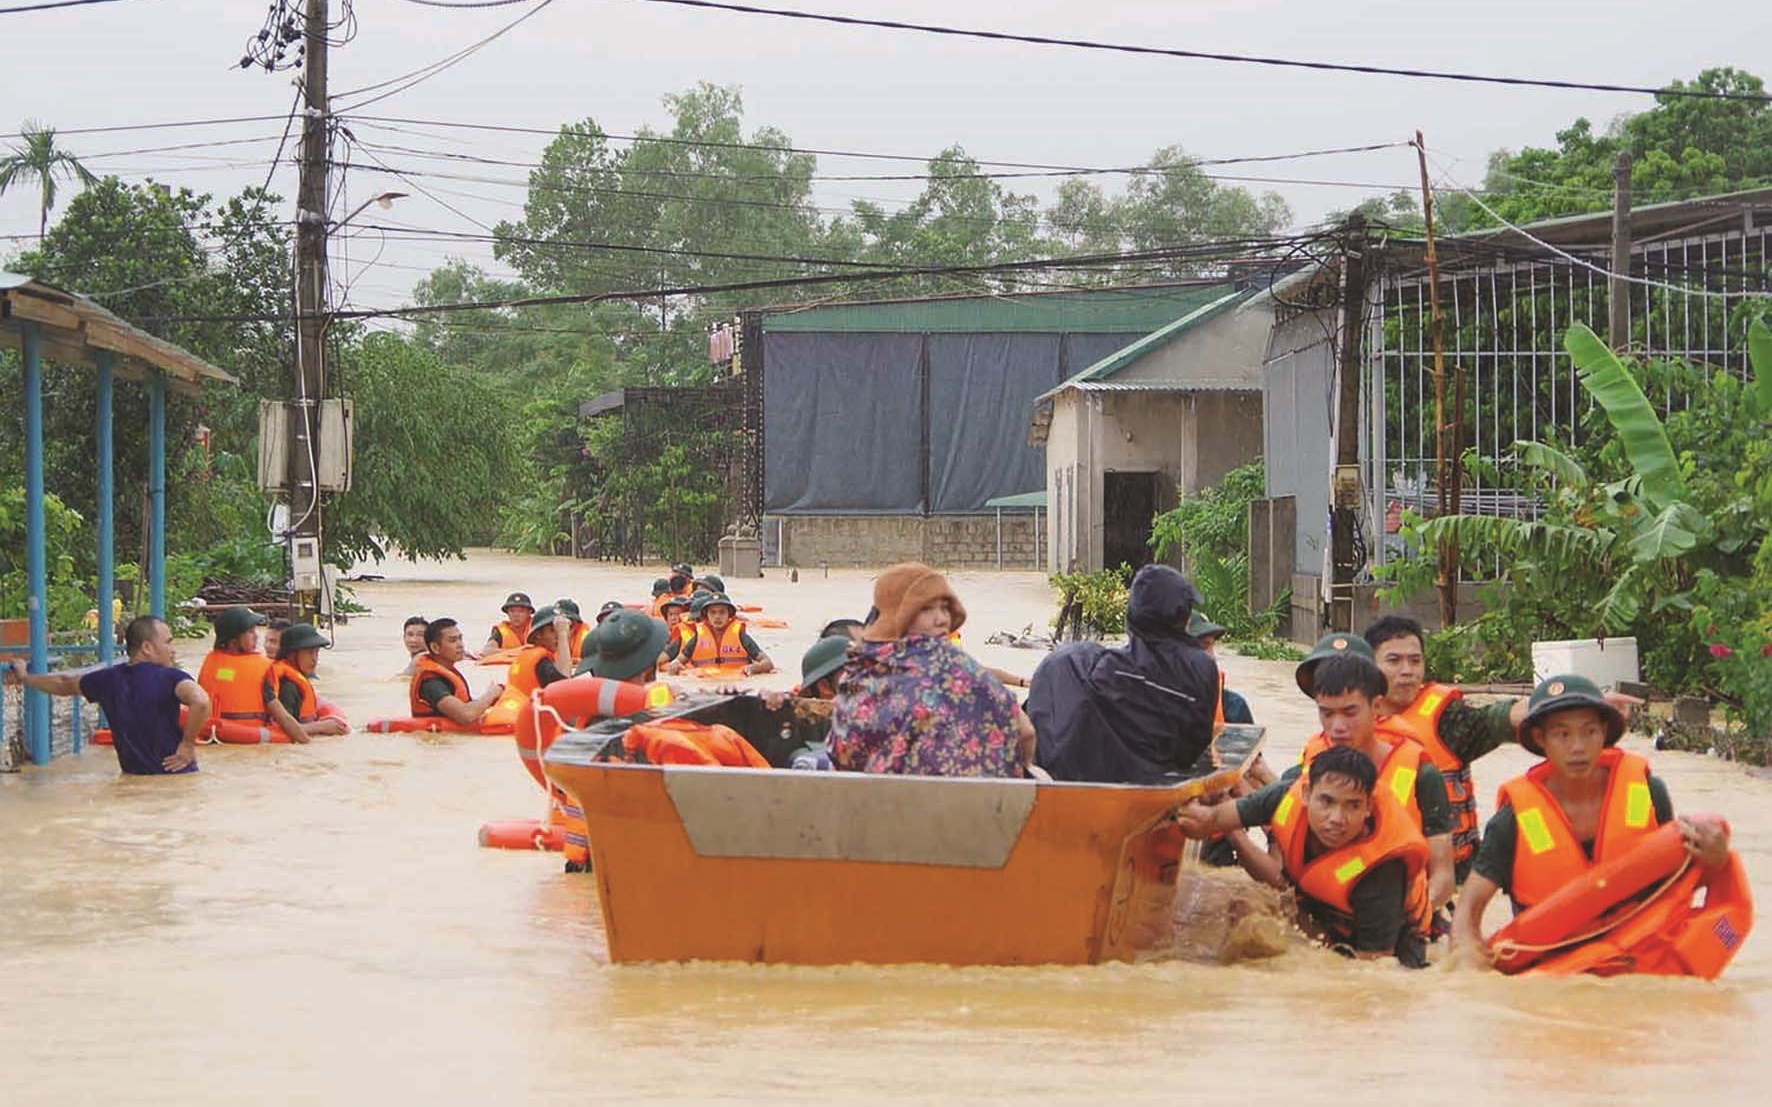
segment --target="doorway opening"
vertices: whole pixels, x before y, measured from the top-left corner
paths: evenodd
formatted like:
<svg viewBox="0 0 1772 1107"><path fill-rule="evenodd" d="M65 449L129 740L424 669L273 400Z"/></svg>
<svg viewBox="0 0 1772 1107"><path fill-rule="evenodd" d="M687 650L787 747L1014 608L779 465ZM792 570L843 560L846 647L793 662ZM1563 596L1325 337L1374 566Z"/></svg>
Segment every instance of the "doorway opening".
<svg viewBox="0 0 1772 1107"><path fill-rule="evenodd" d="M1125 563L1134 570L1152 561L1150 542L1158 497L1158 472L1109 472L1104 474L1103 503L1104 544L1103 567L1111 570Z"/></svg>

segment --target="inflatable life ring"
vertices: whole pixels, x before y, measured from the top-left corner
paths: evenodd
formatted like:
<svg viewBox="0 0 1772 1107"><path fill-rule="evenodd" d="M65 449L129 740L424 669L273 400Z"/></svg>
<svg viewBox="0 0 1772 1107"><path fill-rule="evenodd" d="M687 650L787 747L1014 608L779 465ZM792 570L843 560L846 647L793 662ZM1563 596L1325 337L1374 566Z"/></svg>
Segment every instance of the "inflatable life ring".
<svg viewBox="0 0 1772 1107"><path fill-rule="evenodd" d="M478 831L479 845L484 848L561 852L565 843L564 827L532 819L528 820L502 820L483 824Z"/></svg>
<svg viewBox="0 0 1772 1107"><path fill-rule="evenodd" d="M1738 854L1731 851L1727 864L1710 871L1693 865L1678 823L1668 823L1654 832L1628 853L1597 866L1521 914L1494 935L1489 944L1496 968L1509 975L1529 971L1536 975L1613 974L1629 972L1663 975L1693 975L1712 980L1727 965L1752 926L1752 899Z"/></svg>
<svg viewBox="0 0 1772 1107"><path fill-rule="evenodd" d="M205 729L203 736L223 744L289 744L289 738L277 727L256 725L240 720L214 720ZM332 702L322 701L318 705L317 718L337 718L348 726L348 720L342 708ZM92 733L91 744L109 746L114 745L110 728L99 728ZM187 709L180 707L180 721L182 726L188 714Z"/></svg>
<svg viewBox="0 0 1772 1107"><path fill-rule="evenodd" d="M365 728L368 732L379 734L404 733L451 733L501 737L512 733L513 725L489 726L480 723L464 726L442 716L424 717L408 717L373 719Z"/></svg>
<svg viewBox="0 0 1772 1107"><path fill-rule="evenodd" d="M552 788L542 769L542 756L567 725L578 725L595 718L627 716L668 705L675 695L664 683L640 685L584 674L555 682L542 689L519 709L513 732L519 755L525 768L542 788Z"/></svg>

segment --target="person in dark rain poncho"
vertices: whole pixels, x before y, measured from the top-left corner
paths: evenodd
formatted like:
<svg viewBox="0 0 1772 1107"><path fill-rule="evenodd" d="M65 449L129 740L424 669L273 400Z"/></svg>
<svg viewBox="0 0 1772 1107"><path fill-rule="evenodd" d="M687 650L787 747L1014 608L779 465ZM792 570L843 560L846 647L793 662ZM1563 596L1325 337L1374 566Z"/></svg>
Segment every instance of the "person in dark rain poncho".
<svg viewBox="0 0 1772 1107"><path fill-rule="evenodd" d="M1037 732L1036 763L1058 780L1155 784L1190 767L1213 739L1214 704L1219 688L1216 662L1185 629L1201 595L1176 569L1152 564L1139 570L1131 583L1127 620L1129 640L1124 647L1108 648L1098 643L1076 643L1054 652L1034 671L1025 708Z"/></svg>

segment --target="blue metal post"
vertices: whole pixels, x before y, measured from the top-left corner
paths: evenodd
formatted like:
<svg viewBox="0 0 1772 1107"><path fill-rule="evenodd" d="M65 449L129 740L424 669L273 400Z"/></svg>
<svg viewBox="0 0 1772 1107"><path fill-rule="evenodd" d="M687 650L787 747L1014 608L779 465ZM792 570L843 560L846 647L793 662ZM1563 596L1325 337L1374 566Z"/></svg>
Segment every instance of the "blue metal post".
<svg viewBox="0 0 1772 1107"><path fill-rule="evenodd" d="M155 371L149 378L149 442L148 477L150 498L149 537L149 614L165 619L165 488L166 478L165 435L167 382L163 374Z"/></svg>
<svg viewBox="0 0 1772 1107"><path fill-rule="evenodd" d="M48 658L45 501L43 451L41 336L36 323L22 323L24 415L26 446L27 558L29 641L29 668L36 673L46 672ZM34 764L46 764L50 757L50 705L45 694L28 689L25 694L25 737L28 754Z"/></svg>
<svg viewBox="0 0 1772 1107"><path fill-rule="evenodd" d="M115 358L109 351L100 351L97 356L96 436L97 456L97 572L96 605L98 616L98 657L101 664L110 664L114 658L115 628L113 623L114 565L113 438L113 393Z"/></svg>

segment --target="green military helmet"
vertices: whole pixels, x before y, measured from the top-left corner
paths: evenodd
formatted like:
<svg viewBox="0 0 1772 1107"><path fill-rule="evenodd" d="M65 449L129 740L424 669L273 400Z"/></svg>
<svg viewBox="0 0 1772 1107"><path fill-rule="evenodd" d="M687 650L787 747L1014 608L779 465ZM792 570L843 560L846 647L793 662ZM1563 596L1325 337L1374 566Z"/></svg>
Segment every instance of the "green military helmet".
<svg viewBox="0 0 1772 1107"><path fill-rule="evenodd" d="M1373 651L1364 638L1351 632L1335 632L1321 638L1295 671L1295 679L1299 688L1308 696L1314 696L1314 673L1316 665L1331 657L1351 653L1375 662Z"/></svg>
<svg viewBox="0 0 1772 1107"><path fill-rule="evenodd" d="M821 680L839 671L848 663L851 640L846 636L833 636L820 639L803 655L801 687L802 691L809 690Z"/></svg>
<svg viewBox="0 0 1772 1107"><path fill-rule="evenodd" d="M1606 699L1601 689L1587 678L1574 673L1550 676L1535 687L1528 701L1527 712L1517 729L1517 737L1520 745L1532 753L1543 757L1542 745L1531 734L1532 728L1558 712L1573 708L1591 708L1599 713L1607 728L1606 747L1614 746L1622 737L1626 724L1624 714Z"/></svg>

